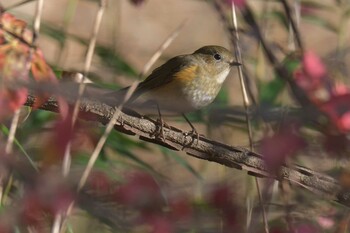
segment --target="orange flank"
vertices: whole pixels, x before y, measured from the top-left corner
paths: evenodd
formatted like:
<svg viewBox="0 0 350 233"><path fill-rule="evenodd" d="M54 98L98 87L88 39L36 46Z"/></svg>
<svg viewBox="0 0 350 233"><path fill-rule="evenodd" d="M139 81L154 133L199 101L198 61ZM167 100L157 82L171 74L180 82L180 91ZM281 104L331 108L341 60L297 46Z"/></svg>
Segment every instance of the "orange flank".
<svg viewBox="0 0 350 233"><path fill-rule="evenodd" d="M178 81L182 83L189 83L196 77L198 69L198 67L197 65L193 65L181 70L175 74L174 73L173 81Z"/></svg>

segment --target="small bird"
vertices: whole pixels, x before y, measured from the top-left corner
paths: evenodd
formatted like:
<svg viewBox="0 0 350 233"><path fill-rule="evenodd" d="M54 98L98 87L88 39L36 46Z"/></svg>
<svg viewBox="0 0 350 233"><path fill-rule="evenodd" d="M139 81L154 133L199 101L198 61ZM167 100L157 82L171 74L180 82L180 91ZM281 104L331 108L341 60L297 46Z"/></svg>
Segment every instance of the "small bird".
<svg viewBox="0 0 350 233"><path fill-rule="evenodd" d="M231 67L240 65L240 63L234 61L234 58L231 52L225 48L220 46L211 45L202 47L191 54L176 56L154 70L144 81L140 82L129 100L125 103L124 107L130 108L144 114L155 114L155 109L159 113L182 114L191 126L193 132L197 133L193 126L188 120L184 114L190 112L198 110L208 105L214 101L230 71ZM121 95L125 95L129 87L127 87L107 95L119 99Z"/></svg>
<svg viewBox="0 0 350 233"><path fill-rule="evenodd" d="M134 109L141 109L141 113L151 109L158 108L162 113L163 111L178 114L182 114L198 110L212 103L216 97L229 73L232 66L240 65L240 63L234 61L234 58L231 52L225 48L220 46L206 46L197 50L192 54L176 56L157 68L143 81L139 83L134 93L124 106L127 107L134 107ZM119 96L126 93L129 88L129 86L111 94Z"/></svg>

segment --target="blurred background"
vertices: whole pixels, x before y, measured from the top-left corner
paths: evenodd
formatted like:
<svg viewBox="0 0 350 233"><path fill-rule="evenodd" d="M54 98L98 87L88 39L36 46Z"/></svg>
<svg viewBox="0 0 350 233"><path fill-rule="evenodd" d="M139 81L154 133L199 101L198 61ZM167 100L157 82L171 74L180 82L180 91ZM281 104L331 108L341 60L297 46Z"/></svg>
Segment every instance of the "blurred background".
<svg viewBox="0 0 350 233"><path fill-rule="evenodd" d="M93 59L89 77L97 83L106 85L111 88L120 88L129 85L136 79L146 63L173 31L186 21L178 36L164 52L151 70L159 66L173 56L190 53L205 45L220 45L233 50L226 24L222 20L210 1L198 0L109 0L97 40L97 45ZM96 170L106 172L111 179L121 180L124 174L133 170L140 170L152 175L162 186L162 190L170 195L184 195L196 201L203 199L214 183L227 183L234 189L235 199L245 209L238 213L245 217L248 225L253 215L248 211L258 204L258 198L254 178L248 176L246 172L228 168L218 164L199 160L180 152L176 152L141 141L136 137L113 132L96 165ZM76 71L81 72L84 67L87 45L90 40L96 14L99 8L99 1L67 0L47 0L44 4L43 16L38 44L48 62L54 70ZM349 2L340 0L308 1L292 0L288 2L292 8L305 49L312 51L321 57L335 81L348 84L349 44L349 25L350 9ZM245 122L242 93L237 70L233 68L223 89L215 102L206 109L189 115L200 134L230 145L249 148L248 132ZM290 26L283 15L283 9L279 1L247 0L257 19L263 34L271 45L273 51L281 61L289 54L294 52L295 46ZM242 58L251 91L257 102L261 104L262 92L268 83L276 78L273 70L240 14L238 14L238 23ZM21 126L23 130L18 137L27 142L23 145L27 151L33 153L46 146L53 120L55 114L39 111L33 113ZM335 166L347 166L349 161L330 158L314 143L309 149L301 152L297 160L304 165L319 170L326 170ZM86 165L89 156L103 128L83 122L80 124L93 136L85 137L85 133L74 142L80 150L73 160L73 169ZM98 228L100 233L111 229L104 229L99 221L93 220L82 210L76 210L71 221L73 232L93 232ZM36 0L11 9L9 12L31 25L35 14ZM286 87L277 94L274 104L278 106L299 106ZM258 120L253 126L255 145L259 145L262 138L273 131L270 126L261 126ZM185 130L191 129L182 118L165 119L167 123ZM220 2L224 13L231 19L230 5L224 0ZM227 118L219 116L228 109L236 110L240 113ZM16 4L17 0L2 0L1 3L5 8ZM282 210L277 208L273 220L279 223ZM37 127L37 131L29 133L24 130ZM307 199L309 194L299 194L292 194ZM317 154L317 161L309 155ZM277 190L277 184L273 184L271 189ZM138 230L134 232L153 232Z"/></svg>

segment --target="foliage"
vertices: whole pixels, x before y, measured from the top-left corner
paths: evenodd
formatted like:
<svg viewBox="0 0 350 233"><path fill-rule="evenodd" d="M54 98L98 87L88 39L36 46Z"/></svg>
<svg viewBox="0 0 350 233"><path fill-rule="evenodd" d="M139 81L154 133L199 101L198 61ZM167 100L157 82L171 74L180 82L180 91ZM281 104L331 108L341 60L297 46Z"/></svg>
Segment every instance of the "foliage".
<svg viewBox="0 0 350 233"><path fill-rule="evenodd" d="M342 206L336 206L329 202L315 199L312 195L293 188L282 180L277 192L270 178L265 180L259 197L245 181L235 182L231 173L209 185L205 182L208 177L200 172L207 163L199 166L182 155L164 148L157 150L146 142L115 131L111 132L85 184L79 188L79 181L85 168L89 166L89 159L104 131L104 127L88 122L72 120L73 108L66 101L65 96L52 91L61 85L63 73L59 64L49 64L38 44L35 35L24 20L2 8L0 16L0 121L1 125L0 158L0 232L48 232L59 217L68 218L63 223L61 231L80 232L70 214L82 219L99 219L99 230L105 223L113 232L237 232L248 231L261 232L267 227L273 232L346 232L348 217ZM345 1L330 1L326 3L314 1L296 1L293 9L287 1L264 1L259 9L251 8L255 1L233 0L212 1L202 3L218 5L215 9L221 15L228 33L234 33L227 15L234 5L238 11L241 49L249 47L243 57L243 73L246 80L248 94L252 103L249 109L230 106L231 87L224 87L214 104L206 110L190 114L189 119L193 122L236 129L253 130L258 145L256 149L264 156L266 166L271 176L279 178L281 166L311 161L317 169L321 159L325 161L319 169L339 176L339 183L345 190L349 190L349 172L347 168L331 166L329 162L335 159L347 162L349 153L350 109L350 93L347 67L342 72L328 64L330 57L335 59L337 64L346 63L346 32L350 14L350 4ZM136 69L115 49L111 49L109 45L98 43L95 49L95 55L100 61L96 77L101 78L105 72L134 79L137 75ZM338 38L332 57L307 47L305 32L300 24L314 25ZM43 21L41 34L55 40L61 50L72 40L84 48L88 46L90 40ZM17 113L26 111L22 107L26 102L30 87L34 84L40 87L50 83L54 88L40 91L32 111L21 120L12 143L11 136ZM282 43L267 38L264 27L271 22L276 23L279 32L290 37ZM58 114L37 110L53 95L59 102ZM71 0L65 23L69 24L78 6ZM71 154L71 164L68 175L62 172L68 150ZM181 177L186 191L173 189L175 177ZM131 6L141 9L147 5L148 1L130 0ZM322 14L341 12L338 23ZM75 210L84 210L82 216L70 211L73 205ZM116 86L99 80L100 86ZM261 212L267 212L265 226ZM197 186L201 186L199 195L194 194ZM246 125L246 119L252 123L252 129ZM155 159L159 151L165 156ZM301 19L295 20L296 13L300 13ZM278 113L272 117L272 112L276 108ZM276 6L270 9L265 4ZM176 172L168 167L176 167ZM264 203L257 202L261 197Z"/></svg>

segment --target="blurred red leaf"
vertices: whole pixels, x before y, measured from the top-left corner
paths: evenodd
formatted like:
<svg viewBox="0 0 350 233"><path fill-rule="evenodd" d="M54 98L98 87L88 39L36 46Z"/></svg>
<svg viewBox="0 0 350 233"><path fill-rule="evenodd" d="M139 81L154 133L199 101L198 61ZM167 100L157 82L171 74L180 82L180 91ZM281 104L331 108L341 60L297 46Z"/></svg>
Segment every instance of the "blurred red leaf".
<svg viewBox="0 0 350 233"><path fill-rule="evenodd" d="M56 77L54 73L50 67L49 67L44 58L42 51L39 49L37 49L33 55L32 62L31 70L34 78L38 81L48 80L55 81L53 82L57 81Z"/></svg>
<svg viewBox="0 0 350 233"><path fill-rule="evenodd" d="M44 146L42 151L43 163L44 166L50 166L59 162L61 162L64 156L68 143L72 140L74 136L74 132L72 128L72 121L70 116L67 117L56 122L56 124L53 129L53 134L49 136L49 137Z"/></svg>
<svg viewBox="0 0 350 233"><path fill-rule="evenodd" d="M340 155L347 151L349 148L349 140L348 140L346 135L344 134L332 134L328 133L330 134L325 134L325 137L323 143L325 150L336 155Z"/></svg>
<svg viewBox="0 0 350 233"><path fill-rule="evenodd" d="M18 44L14 43L15 44L8 44L0 46L0 108L1 106L0 118L11 114L24 104L26 100L28 92L26 88L22 88L14 87L14 83L13 80L23 81L28 80L28 75L26 71L26 66L25 66L28 53L27 48Z"/></svg>
<svg viewBox="0 0 350 233"><path fill-rule="evenodd" d="M2 45L0 47L0 69L2 82L8 82L14 79L21 80L28 80L27 67L26 67L29 51L27 47L23 45L14 42L14 43Z"/></svg>
<svg viewBox="0 0 350 233"><path fill-rule="evenodd" d="M97 171L94 171L89 177L87 184L89 187L93 192L97 192L99 194L106 194L112 192L114 189L114 185L112 181L105 173Z"/></svg>
<svg viewBox="0 0 350 233"><path fill-rule="evenodd" d="M0 115L0 119L14 112L24 104L27 98L28 90L25 88L20 88L16 90L10 90L6 89L0 90L0 110L1 108Z"/></svg>
<svg viewBox="0 0 350 233"><path fill-rule="evenodd" d="M62 181L59 176L53 176L53 174L40 174L43 176L39 176L35 184L27 189L24 193L23 199L20 204L21 208L19 213L21 224L29 226L40 227L44 226L45 222L53 218L53 216L62 211L66 211L70 204L73 202L75 195L69 187L68 185L62 183Z"/></svg>
<svg viewBox="0 0 350 233"><path fill-rule="evenodd" d="M350 92L350 91L349 87L342 83L336 83L333 88L333 90L332 90L334 95L340 95L349 94Z"/></svg>
<svg viewBox="0 0 350 233"><path fill-rule="evenodd" d="M300 225L295 228L295 232L302 233L320 233L320 231L313 226L311 225L303 224L301 225Z"/></svg>
<svg viewBox="0 0 350 233"><path fill-rule="evenodd" d="M148 232L157 233L170 233L174 232L173 229L172 223L166 216L159 214L143 214L139 221L140 224L148 224L151 228L152 229Z"/></svg>
<svg viewBox="0 0 350 233"><path fill-rule="evenodd" d="M27 29L27 23L16 18L12 14L5 13L0 16L0 22L2 26L0 29L0 80L0 104L2 108L0 116L10 114L21 106L26 100L27 91L23 88L17 88L18 85L23 85L23 82L28 81L30 66L34 79L38 81L46 81L55 82L56 78L51 68L47 64L40 49L36 49L30 57L31 46L33 35L31 31ZM40 106L49 97L44 95L37 98L34 108Z"/></svg>
<svg viewBox="0 0 350 233"><path fill-rule="evenodd" d="M334 95L327 101L323 103L319 106L321 110L322 111L328 116L333 125L337 127L337 129L341 132L348 132L350 129L350 93L345 93L347 94L339 95Z"/></svg>
<svg viewBox="0 0 350 233"><path fill-rule="evenodd" d="M312 79L315 80L319 80L323 78L326 74L326 69L320 58L317 55L311 51L308 51L304 53L303 60L303 69L308 76Z"/></svg>
<svg viewBox="0 0 350 233"><path fill-rule="evenodd" d="M147 212L158 211L163 204L164 204L163 199L160 188L152 177L148 173L136 172L138 173L133 173L128 176L125 183L120 186L116 191L116 200L120 203L134 207Z"/></svg>
<svg viewBox="0 0 350 233"><path fill-rule="evenodd" d="M46 62L46 61L42 52L38 47L33 54L32 56L31 65L31 71L34 79L39 82L48 81L53 83L57 83L57 79L54 73L51 68ZM50 97L50 93L46 94L42 94L42 95L37 97L35 103L33 106L34 110L35 109L41 106ZM63 117L67 116L66 106L65 101L61 98L58 99L59 103L59 108L60 112Z"/></svg>
<svg viewBox="0 0 350 233"><path fill-rule="evenodd" d="M223 228L222 232L233 232L238 230L239 223L238 218L238 214L236 214L240 211L238 207L234 202L234 195L232 191L232 188L225 184L219 184L209 193L208 200L208 204L209 204L216 208L220 210L221 217L223 221Z"/></svg>
<svg viewBox="0 0 350 233"><path fill-rule="evenodd" d="M318 218L317 216L317 222L320 226L321 227L324 229L328 229L329 231L334 225L335 227L335 224L334 217L323 216L319 216Z"/></svg>
<svg viewBox="0 0 350 233"><path fill-rule="evenodd" d="M223 209L227 208L231 205L233 196L233 194L230 188L226 185L218 185L210 192L208 200L208 203L212 205L217 208Z"/></svg>
<svg viewBox="0 0 350 233"><path fill-rule="evenodd" d="M306 91L314 91L323 86L326 83L324 83L327 72L325 67L320 58L315 54L311 51L306 51L302 59L302 64L300 68L294 72L294 77L296 82L300 87ZM312 92L307 94L309 94L309 95L313 94Z"/></svg>
<svg viewBox="0 0 350 233"><path fill-rule="evenodd" d="M20 215L21 223L25 225L33 226L37 227L42 225L43 219L44 221L45 212L48 212L48 209L41 200L39 196L35 193L27 193L22 202L21 207Z"/></svg>
<svg viewBox="0 0 350 233"><path fill-rule="evenodd" d="M0 23L2 26L2 28L0 28L0 38L1 44L5 43L6 42L10 42L19 38L28 44L31 44L32 42L33 35L31 31L26 28L27 27L27 23L25 21L18 19L14 16L8 13L3 13L0 18Z"/></svg>
<svg viewBox="0 0 350 233"><path fill-rule="evenodd" d="M277 172L280 167L284 164L287 158L293 156L296 152L300 150L306 146L306 144L302 137L298 133L299 128L298 124L292 123L293 124L284 125L279 132L275 133L272 137L265 137L261 142L260 149L259 151L264 157L265 162L269 170L273 173Z"/></svg>
<svg viewBox="0 0 350 233"><path fill-rule="evenodd" d="M179 197L181 198L178 198L170 200L171 217L175 220L184 219L186 219L190 217L193 213L192 204L191 206L190 200L184 197Z"/></svg>

